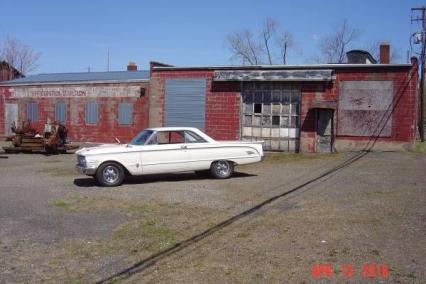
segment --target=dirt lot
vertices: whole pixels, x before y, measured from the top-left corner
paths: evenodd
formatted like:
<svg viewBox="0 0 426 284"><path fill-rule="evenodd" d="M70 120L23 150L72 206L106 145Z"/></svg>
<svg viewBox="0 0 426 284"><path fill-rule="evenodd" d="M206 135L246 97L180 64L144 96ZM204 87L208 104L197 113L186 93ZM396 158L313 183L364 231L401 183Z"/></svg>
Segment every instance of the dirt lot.
<svg viewBox="0 0 426 284"><path fill-rule="evenodd" d="M271 154L264 163L237 168L236 176L227 180L216 180L196 176L192 173L151 176L131 179L119 188L99 188L92 179L73 172L75 155L46 156L37 154L0 154L0 283L90 283L103 280L122 271L127 271L111 281L130 283L224 283L329 283L326 271L317 279L312 273L318 267L332 267L331 282L357 282L364 281L394 283L426 283L426 154L418 153L369 153L351 164L284 196L279 195L317 177L353 157L356 153L321 155L305 155ZM388 278L384 280L379 272L367 279L362 273L365 264L387 265L389 272ZM341 265L352 265L354 275L346 277ZM255 207L275 195L275 200L262 206ZM155 253L160 253L150 261L144 261ZM245 215L237 215L251 208Z"/></svg>

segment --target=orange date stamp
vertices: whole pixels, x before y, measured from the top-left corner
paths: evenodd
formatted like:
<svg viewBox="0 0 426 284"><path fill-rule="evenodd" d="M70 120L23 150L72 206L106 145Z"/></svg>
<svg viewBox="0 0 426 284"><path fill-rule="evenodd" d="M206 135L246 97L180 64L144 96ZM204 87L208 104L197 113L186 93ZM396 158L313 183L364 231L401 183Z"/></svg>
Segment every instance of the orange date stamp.
<svg viewBox="0 0 426 284"><path fill-rule="evenodd" d="M311 277L314 279L319 279L323 278L328 279L338 276L342 277L346 279L350 279L357 275L365 279L374 279L372 278L381 279L389 279L389 269L386 264L382 264L370 263L362 264L357 271L353 264L341 264L339 272L335 270L332 264L326 263L320 263L318 264L313 264L311 268Z"/></svg>

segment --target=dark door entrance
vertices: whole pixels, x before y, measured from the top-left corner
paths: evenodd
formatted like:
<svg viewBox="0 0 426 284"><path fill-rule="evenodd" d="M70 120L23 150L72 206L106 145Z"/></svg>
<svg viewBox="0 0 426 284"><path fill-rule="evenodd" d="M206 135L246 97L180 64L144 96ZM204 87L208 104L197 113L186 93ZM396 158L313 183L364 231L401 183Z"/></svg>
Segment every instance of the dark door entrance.
<svg viewBox="0 0 426 284"><path fill-rule="evenodd" d="M316 144L316 148L317 152L323 153L332 151L333 131L333 109L317 109L317 127Z"/></svg>

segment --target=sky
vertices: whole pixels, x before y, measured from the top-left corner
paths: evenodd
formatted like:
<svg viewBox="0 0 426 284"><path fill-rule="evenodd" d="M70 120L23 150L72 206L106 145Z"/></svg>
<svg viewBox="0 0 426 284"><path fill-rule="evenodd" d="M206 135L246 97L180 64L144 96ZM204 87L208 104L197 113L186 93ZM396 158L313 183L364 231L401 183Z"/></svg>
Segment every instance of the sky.
<svg viewBox="0 0 426 284"><path fill-rule="evenodd" d="M362 49L374 42L385 40L392 44L391 49L397 52L399 63L405 63L410 46L409 38L412 33L419 30L419 23L410 23L411 8L426 5L426 1L406 0L293 0L226 0L205 1L201 0L138 0L91 0L70 0L66 1L50 0L0 0L0 9L2 15L0 21L0 42L7 36L15 38L41 53L38 63L38 68L32 73L87 72L89 65L91 71L107 71L108 51L111 71L125 70L129 61L135 62L139 69L149 69L149 61L157 61L179 66L205 66L238 64L230 60L231 54L226 43L226 36L234 32L247 28L254 32L260 30L263 22L268 17L275 19L280 29L292 32L296 47L289 53L288 64L304 64L311 63L313 57L319 55L318 46L322 38L332 33L342 19L347 19L350 26L357 29L360 33L359 39L351 48Z"/></svg>

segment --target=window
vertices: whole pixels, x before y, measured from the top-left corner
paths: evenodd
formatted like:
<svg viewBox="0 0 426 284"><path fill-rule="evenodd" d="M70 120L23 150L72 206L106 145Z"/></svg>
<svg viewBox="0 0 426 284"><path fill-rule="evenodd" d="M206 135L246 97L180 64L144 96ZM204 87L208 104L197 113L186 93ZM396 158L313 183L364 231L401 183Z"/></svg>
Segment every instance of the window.
<svg viewBox="0 0 426 284"><path fill-rule="evenodd" d="M64 102L57 102L55 106L55 120L60 123L64 124L66 121L66 114L67 116L66 109L66 103Z"/></svg>
<svg viewBox="0 0 426 284"><path fill-rule="evenodd" d="M119 124L122 125L130 125L132 124L133 110L133 104L129 103L120 103L119 105L118 112Z"/></svg>
<svg viewBox="0 0 426 284"><path fill-rule="evenodd" d="M262 104L254 104L254 113L262 113Z"/></svg>
<svg viewBox="0 0 426 284"><path fill-rule="evenodd" d="M205 143L206 141L201 137L197 134L191 131L185 131L185 142L188 143Z"/></svg>
<svg viewBox="0 0 426 284"><path fill-rule="evenodd" d="M96 124L98 120L98 105L96 101L90 101L86 103L85 114L86 124Z"/></svg>
<svg viewBox="0 0 426 284"><path fill-rule="evenodd" d="M37 102L31 102L27 104L27 119L31 121L32 122L38 121L38 106Z"/></svg>
<svg viewBox="0 0 426 284"><path fill-rule="evenodd" d="M159 133L158 131L156 138L157 144L174 144L185 143L185 139L183 131L160 131Z"/></svg>

